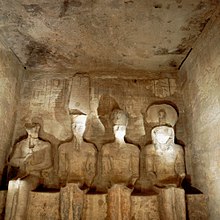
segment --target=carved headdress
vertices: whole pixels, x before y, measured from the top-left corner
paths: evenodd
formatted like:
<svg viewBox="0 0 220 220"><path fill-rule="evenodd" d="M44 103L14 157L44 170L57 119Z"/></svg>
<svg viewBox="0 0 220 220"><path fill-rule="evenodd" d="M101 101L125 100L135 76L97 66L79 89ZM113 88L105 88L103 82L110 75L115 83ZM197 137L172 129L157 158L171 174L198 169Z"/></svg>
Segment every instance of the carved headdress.
<svg viewBox="0 0 220 220"><path fill-rule="evenodd" d="M25 123L25 125L24 125L26 130L28 131L29 130L35 129L37 133L38 131L39 133L40 128L40 124L39 123L35 123L31 122L32 123Z"/></svg>
<svg viewBox="0 0 220 220"><path fill-rule="evenodd" d="M87 115L80 111L75 109L70 109L69 112L70 115L72 120L72 124L73 122L75 123L79 122L80 123L86 123Z"/></svg>

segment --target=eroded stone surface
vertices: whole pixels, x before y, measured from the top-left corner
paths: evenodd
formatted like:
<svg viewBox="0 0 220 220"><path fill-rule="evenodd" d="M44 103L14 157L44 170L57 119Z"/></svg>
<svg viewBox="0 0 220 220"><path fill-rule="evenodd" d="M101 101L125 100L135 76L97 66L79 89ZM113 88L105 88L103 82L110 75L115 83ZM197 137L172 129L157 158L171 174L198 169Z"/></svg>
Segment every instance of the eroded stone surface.
<svg viewBox="0 0 220 220"><path fill-rule="evenodd" d="M206 196L202 194L196 194L192 195L188 194L187 196L186 194L186 203L187 213L189 220L198 220L196 219L206 220L209 218L208 215L208 211L207 200L208 200L207 196Z"/></svg>
<svg viewBox="0 0 220 220"><path fill-rule="evenodd" d="M40 220L44 219L45 220L60 220L59 206L60 200L59 201L60 196L59 192L30 192L29 196L29 200L27 214L27 220L34 220L32 219Z"/></svg>
<svg viewBox="0 0 220 220"><path fill-rule="evenodd" d="M66 187L61 188L60 195L60 208L61 220L78 220L82 219L83 213L85 196L85 192L78 187L78 184L72 183L68 183Z"/></svg>
<svg viewBox="0 0 220 220"><path fill-rule="evenodd" d="M108 209L107 214L108 212L108 218L114 220L112 219L123 220L130 219L131 213L131 194L132 190L123 185L115 184L115 185L111 187L108 191Z"/></svg>
<svg viewBox="0 0 220 220"><path fill-rule="evenodd" d="M11 141L13 136L13 130L15 123L16 110L18 105L19 96L19 92L21 84L23 69L19 62L9 48L8 48L0 41L0 104L0 138L1 142L0 147L0 181L1 181L6 160L10 151L10 147L12 143Z"/></svg>
<svg viewBox="0 0 220 220"><path fill-rule="evenodd" d="M84 71L103 68L112 69L127 68L157 70L176 70L204 28L217 4L217 1L204 1L196 0L174 1L170 0L165 2L143 1L118 1L111 0L99 1L85 1L75 0L51 1L29 2L26 0L19 0L15 4L13 0L1 2L1 30L2 36L7 42L14 52L20 59L25 66L32 68L72 68L78 70Z"/></svg>
<svg viewBox="0 0 220 220"><path fill-rule="evenodd" d="M84 198L84 204L83 219L86 220L94 219L105 220L107 217L107 194L86 194Z"/></svg>
<svg viewBox="0 0 220 220"><path fill-rule="evenodd" d="M156 195L152 195L154 196L131 196L131 219L136 220L144 220L142 219L149 220L160 220L160 217L159 212L160 208L158 204L158 196Z"/></svg>
<svg viewBox="0 0 220 220"><path fill-rule="evenodd" d="M183 189L177 188L171 187L173 188L161 189L159 191L159 201L160 219L163 220L168 220L166 219L173 220L186 220L186 210L185 197L185 193Z"/></svg>
<svg viewBox="0 0 220 220"><path fill-rule="evenodd" d="M90 112L90 78L87 76L83 76L77 75L73 77L71 87L71 92L69 100L69 104L68 108L71 109L76 109L80 111L85 114L89 114Z"/></svg>
<svg viewBox="0 0 220 220"><path fill-rule="evenodd" d="M182 77L184 101L186 110L186 120L188 141L187 145L189 145L187 157L186 156L188 171L192 178L192 184L204 193L204 194L209 196L208 205L209 207L210 219L219 219L220 213L220 199L219 182L220 171L219 167L220 163L219 156L219 136L220 114L219 93L220 95L219 79L219 58L220 44L219 46L220 22L219 13L214 14L210 24L198 42L180 72ZM200 46L202 45L207 45L204 47Z"/></svg>

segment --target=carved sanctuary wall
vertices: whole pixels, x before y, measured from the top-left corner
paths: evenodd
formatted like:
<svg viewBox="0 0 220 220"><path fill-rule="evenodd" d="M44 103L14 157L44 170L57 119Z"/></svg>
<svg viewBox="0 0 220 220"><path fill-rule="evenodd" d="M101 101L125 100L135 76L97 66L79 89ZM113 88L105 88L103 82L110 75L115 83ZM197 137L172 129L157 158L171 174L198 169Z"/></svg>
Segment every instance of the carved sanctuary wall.
<svg viewBox="0 0 220 220"><path fill-rule="evenodd" d="M144 78L140 79L113 77L108 78L96 75L90 76L85 74L65 75L29 74L25 79L21 92L21 97L14 134L14 143L8 159L8 192L1 191L0 195L7 197L5 212L5 219L60 219L64 220L77 219L171 219L206 219L206 198L201 194L193 195L188 193L186 181L187 172L190 171L190 164L187 160L187 146L183 146L186 139L184 124L184 111L177 79L171 73L168 77ZM204 211L200 212L202 206Z"/></svg>

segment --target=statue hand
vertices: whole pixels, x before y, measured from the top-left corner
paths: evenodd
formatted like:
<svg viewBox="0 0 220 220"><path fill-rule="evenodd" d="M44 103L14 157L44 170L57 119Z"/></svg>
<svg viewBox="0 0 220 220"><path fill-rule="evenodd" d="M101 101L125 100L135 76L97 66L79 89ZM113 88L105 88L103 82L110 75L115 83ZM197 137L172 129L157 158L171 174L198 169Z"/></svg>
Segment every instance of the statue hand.
<svg viewBox="0 0 220 220"><path fill-rule="evenodd" d="M29 165L31 162L32 158L32 154L28 154L25 158L24 160L24 164L28 165L27 164Z"/></svg>
<svg viewBox="0 0 220 220"><path fill-rule="evenodd" d="M183 173L179 175L178 180L178 186L181 186L182 184L182 182L186 175L184 174L186 173Z"/></svg>
<svg viewBox="0 0 220 220"><path fill-rule="evenodd" d="M155 181L157 177L155 173L151 171L152 172L148 172L147 175L147 179L152 180L150 181Z"/></svg>

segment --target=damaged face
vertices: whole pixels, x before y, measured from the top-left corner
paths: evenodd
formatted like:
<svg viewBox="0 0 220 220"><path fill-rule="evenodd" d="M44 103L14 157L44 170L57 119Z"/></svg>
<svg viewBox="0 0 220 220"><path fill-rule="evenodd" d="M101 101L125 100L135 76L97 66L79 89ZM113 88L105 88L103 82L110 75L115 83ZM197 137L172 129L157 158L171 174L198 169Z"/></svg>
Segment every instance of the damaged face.
<svg viewBox="0 0 220 220"><path fill-rule="evenodd" d="M77 116L73 119L72 128L72 129L75 134L82 135L84 134L86 127L86 118L88 118L84 115L79 115L81 116Z"/></svg>
<svg viewBox="0 0 220 220"><path fill-rule="evenodd" d="M126 126L124 125L114 125L113 130L114 130L115 138L118 139L124 139L124 137L126 133Z"/></svg>
<svg viewBox="0 0 220 220"><path fill-rule="evenodd" d="M157 143L164 144L168 142L168 140L172 139L173 141L174 137L174 132L172 127L164 126L160 126L155 128L152 130L152 137L154 141L155 142Z"/></svg>
<svg viewBox="0 0 220 220"><path fill-rule="evenodd" d="M38 138L40 126L39 124L32 123L34 124L25 124L26 132L27 130L28 136L30 136L32 138Z"/></svg>

